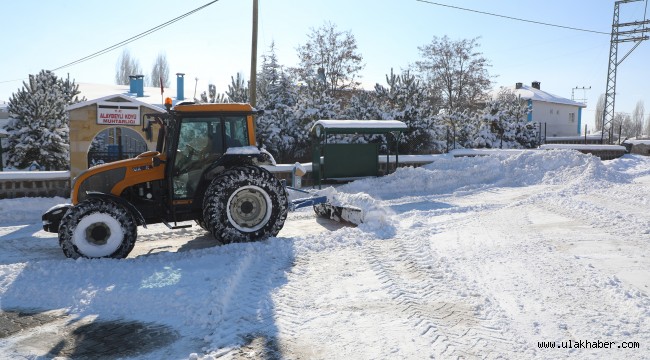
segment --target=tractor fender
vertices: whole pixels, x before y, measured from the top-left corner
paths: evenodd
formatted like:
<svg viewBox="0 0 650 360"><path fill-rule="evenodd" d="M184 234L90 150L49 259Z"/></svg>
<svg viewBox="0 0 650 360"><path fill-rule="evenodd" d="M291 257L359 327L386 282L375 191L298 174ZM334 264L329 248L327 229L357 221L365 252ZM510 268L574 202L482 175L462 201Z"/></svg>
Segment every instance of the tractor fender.
<svg viewBox="0 0 650 360"><path fill-rule="evenodd" d="M58 233L59 227L61 220L65 215L69 209L74 206L71 204L59 204L54 206L49 209L42 215L43 229L48 232Z"/></svg>
<svg viewBox="0 0 650 360"><path fill-rule="evenodd" d="M99 192L87 191L86 193L88 198L100 198L100 199L112 201L124 206L132 215L136 221L136 225L141 225L146 229L146 222L143 216L139 210L132 204L126 200L120 197L110 194Z"/></svg>
<svg viewBox="0 0 650 360"><path fill-rule="evenodd" d="M263 153L243 154L236 154L226 153L213 163L207 167L203 173L202 180L209 182L219 174L224 171L231 168L248 165L258 166L265 165L271 165L275 161L269 158L270 154L268 155Z"/></svg>

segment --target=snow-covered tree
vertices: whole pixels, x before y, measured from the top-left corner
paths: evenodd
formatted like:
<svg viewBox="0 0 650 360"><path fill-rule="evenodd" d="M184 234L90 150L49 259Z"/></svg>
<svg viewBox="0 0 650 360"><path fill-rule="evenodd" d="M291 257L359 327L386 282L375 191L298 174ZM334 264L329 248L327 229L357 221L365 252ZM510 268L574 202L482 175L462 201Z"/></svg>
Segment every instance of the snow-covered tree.
<svg viewBox="0 0 650 360"><path fill-rule="evenodd" d="M341 112L341 101L331 96L327 89L327 85L318 79L308 79L305 84L299 87L297 93L297 101L293 108L296 121L293 131L299 145L300 152L295 155L302 159L309 159L309 154L311 150L312 140L308 133L315 122L319 120L328 119L339 119Z"/></svg>
<svg viewBox="0 0 650 360"><path fill-rule="evenodd" d="M474 147L498 148L532 148L538 146L538 132L534 125L527 121L528 114L531 110L529 105L508 89L501 89L497 97L487 102L485 107L480 114L481 123L476 137L474 141Z"/></svg>
<svg viewBox="0 0 650 360"><path fill-rule="evenodd" d="M382 119L391 119L403 121L407 124L408 128L402 136L400 144L400 152L413 154L440 151L447 145L434 140L442 139L442 127L435 123L432 115L436 109L428 101L429 97L426 89L418 79L407 70L400 75L396 75L391 68L391 73L386 76L387 87L376 83L375 92L380 107Z"/></svg>
<svg viewBox="0 0 650 360"><path fill-rule="evenodd" d="M605 94L601 94L598 99L595 110L595 116L594 121L595 127L594 131L597 132L602 131L603 127L603 119L605 103Z"/></svg>
<svg viewBox="0 0 650 360"><path fill-rule="evenodd" d="M475 49L479 46L477 39L466 39L455 41L450 40L447 36L441 38L434 37L431 43L419 48L423 60L416 62L416 67L431 92L441 96L443 109L448 113L467 110L476 110L479 103L484 99L487 92L490 88L491 82L487 69L490 65L487 59Z"/></svg>
<svg viewBox="0 0 650 360"><path fill-rule="evenodd" d="M454 112L450 114L444 113L435 117L438 123L447 127L446 139L448 148L451 149L473 147L475 138L481 123L475 115L466 110L461 112Z"/></svg>
<svg viewBox="0 0 650 360"><path fill-rule="evenodd" d="M279 63L275 51L275 45L272 44L268 53L262 56L263 60L260 72L257 77L257 91L258 107L264 110L264 115L257 117L257 130L258 142L274 155L277 162L293 162L306 153L303 142L304 134L300 133L299 119L295 115L294 107L297 101L297 89L290 76Z"/></svg>
<svg viewBox="0 0 650 360"><path fill-rule="evenodd" d="M36 75L29 75L29 80L23 83L23 88L14 93L10 99L8 109L12 119L5 129L9 132L7 154L8 164L17 168L25 168L34 162L50 170L64 170L69 168L69 120L66 106L80 101L77 96L79 94L78 85L72 81L59 79L52 71L43 70Z"/></svg>
<svg viewBox="0 0 650 360"><path fill-rule="evenodd" d="M382 118L381 113L382 113L375 93L370 91L360 90L354 92L343 112L343 118L348 119L370 120Z"/></svg>
<svg viewBox="0 0 650 360"><path fill-rule="evenodd" d="M216 85L212 84L208 84L208 91L203 91L199 96L201 97L198 99L193 99L197 102L202 103L228 103L230 102L226 95L222 93L217 93L216 89Z"/></svg>
<svg viewBox="0 0 650 360"><path fill-rule="evenodd" d="M318 29L312 29L307 43L297 48L300 61L299 67L294 69L300 81L307 82L318 77L332 97L340 90L354 90L361 84L357 81L360 77L359 72L364 68L362 55L358 52L356 39L350 31L338 31L335 24L326 23Z"/></svg>
<svg viewBox="0 0 650 360"><path fill-rule="evenodd" d="M615 113L612 123L613 129L614 134L619 134L621 140L627 138L635 137L635 128L634 123L630 114L624 113Z"/></svg>
<svg viewBox="0 0 650 360"><path fill-rule="evenodd" d="M170 73L169 64L166 57L165 53L159 53L154 63L151 71L151 75L149 81L150 86L155 87L161 87L161 80L164 87L170 87Z"/></svg>
<svg viewBox="0 0 650 360"><path fill-rule="evenodd" d="M635 106L634 110L632 114L632 131L630 135L635 137L639 137L643 134L644 120L644 102L640 99Z"/></svg>
<svg viewBox="0 0 650 360"><path fill-rule="evenodd" d="M129 85L130 81L129 76L135 75L139 75L143 74L142 69L140 65L138 60L132 57L129 51L125 49L118 60L116 67L116 71L115 80L116 84L121 85Z"/></svg>
<svg viewBox="0 0 650 360"><path fill-rule="evenodd" d="M231 83L228 87L228 89L225 94L231 102L236 103L247 103L249 100L249 93L248 86L241 73L237 73L236 78L231 76Z"/></svg>

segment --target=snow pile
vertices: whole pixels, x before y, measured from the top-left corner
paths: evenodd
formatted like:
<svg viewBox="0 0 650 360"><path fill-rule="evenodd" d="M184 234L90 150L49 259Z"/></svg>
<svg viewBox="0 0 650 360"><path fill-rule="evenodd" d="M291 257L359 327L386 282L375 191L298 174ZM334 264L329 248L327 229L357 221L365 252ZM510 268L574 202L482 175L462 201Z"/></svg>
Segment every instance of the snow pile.
<svg viewBox="0 0 650 360"><path fill-rule="evenodd" d="M388 200L410 195L448 194L463 191L473 191L494 187L511 187L530 186L538 184L575 184L578 188L584 185L591 187L600 182L613 182L622 183L629 182L629 176L607 166L598 157L569 150L556 150L552 151L527 151L512 153L495 153L488 156L466 157L441 157L432 163L418 168L400 168L392 174L382 178L371 178L357 181L336 188L323 191L335 204L358 207L367 212L376 212L378 199Z"/></svg>
<svg viewBox="0 0 650 360"><path fill-rule="evenodd" d="M52 206L63 203L69 203L71 200L58 197L52 198L32 198L27 200L23 198L11 199L5 199L0 201L0 224L12 224L19 223L23 224L27 222L40 221L42 213L43 213Z"/></svg>

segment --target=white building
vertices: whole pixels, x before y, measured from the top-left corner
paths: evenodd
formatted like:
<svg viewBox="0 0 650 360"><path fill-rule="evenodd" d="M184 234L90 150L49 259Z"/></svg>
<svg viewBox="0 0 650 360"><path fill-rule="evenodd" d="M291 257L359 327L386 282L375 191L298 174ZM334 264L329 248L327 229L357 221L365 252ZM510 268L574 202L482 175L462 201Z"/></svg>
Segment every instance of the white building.
<svg viewBox="0 0 650 360"><path fill-rule="evenodd" d="M527 101L532 110L528 117L528 121L540 124L543 132L545 128L547 138L556 137L563 137L580 136L582 124L581 122L582 108L586 108L585 104L561 97L541 90L541 83L536 81L529 86L518 83L513 87L508 88L515 94Z"/></svg>

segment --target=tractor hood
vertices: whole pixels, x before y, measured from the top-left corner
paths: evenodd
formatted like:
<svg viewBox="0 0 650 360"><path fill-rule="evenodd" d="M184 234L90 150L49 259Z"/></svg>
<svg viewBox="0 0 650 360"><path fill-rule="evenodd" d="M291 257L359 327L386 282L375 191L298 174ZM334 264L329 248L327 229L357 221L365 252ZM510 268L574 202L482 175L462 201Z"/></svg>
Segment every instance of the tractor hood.
<svg viewBox="0 0 650 360"><path fill-rule="evenodd" d="M73 180L71 198L74 205L86 199L87 192L99 192L119 196L127 188L136 184L164 179L164 165L165 155L155 151L150 151L140 154L136 158L117 161L95 166L84 171L77 177Z"/></svg>

